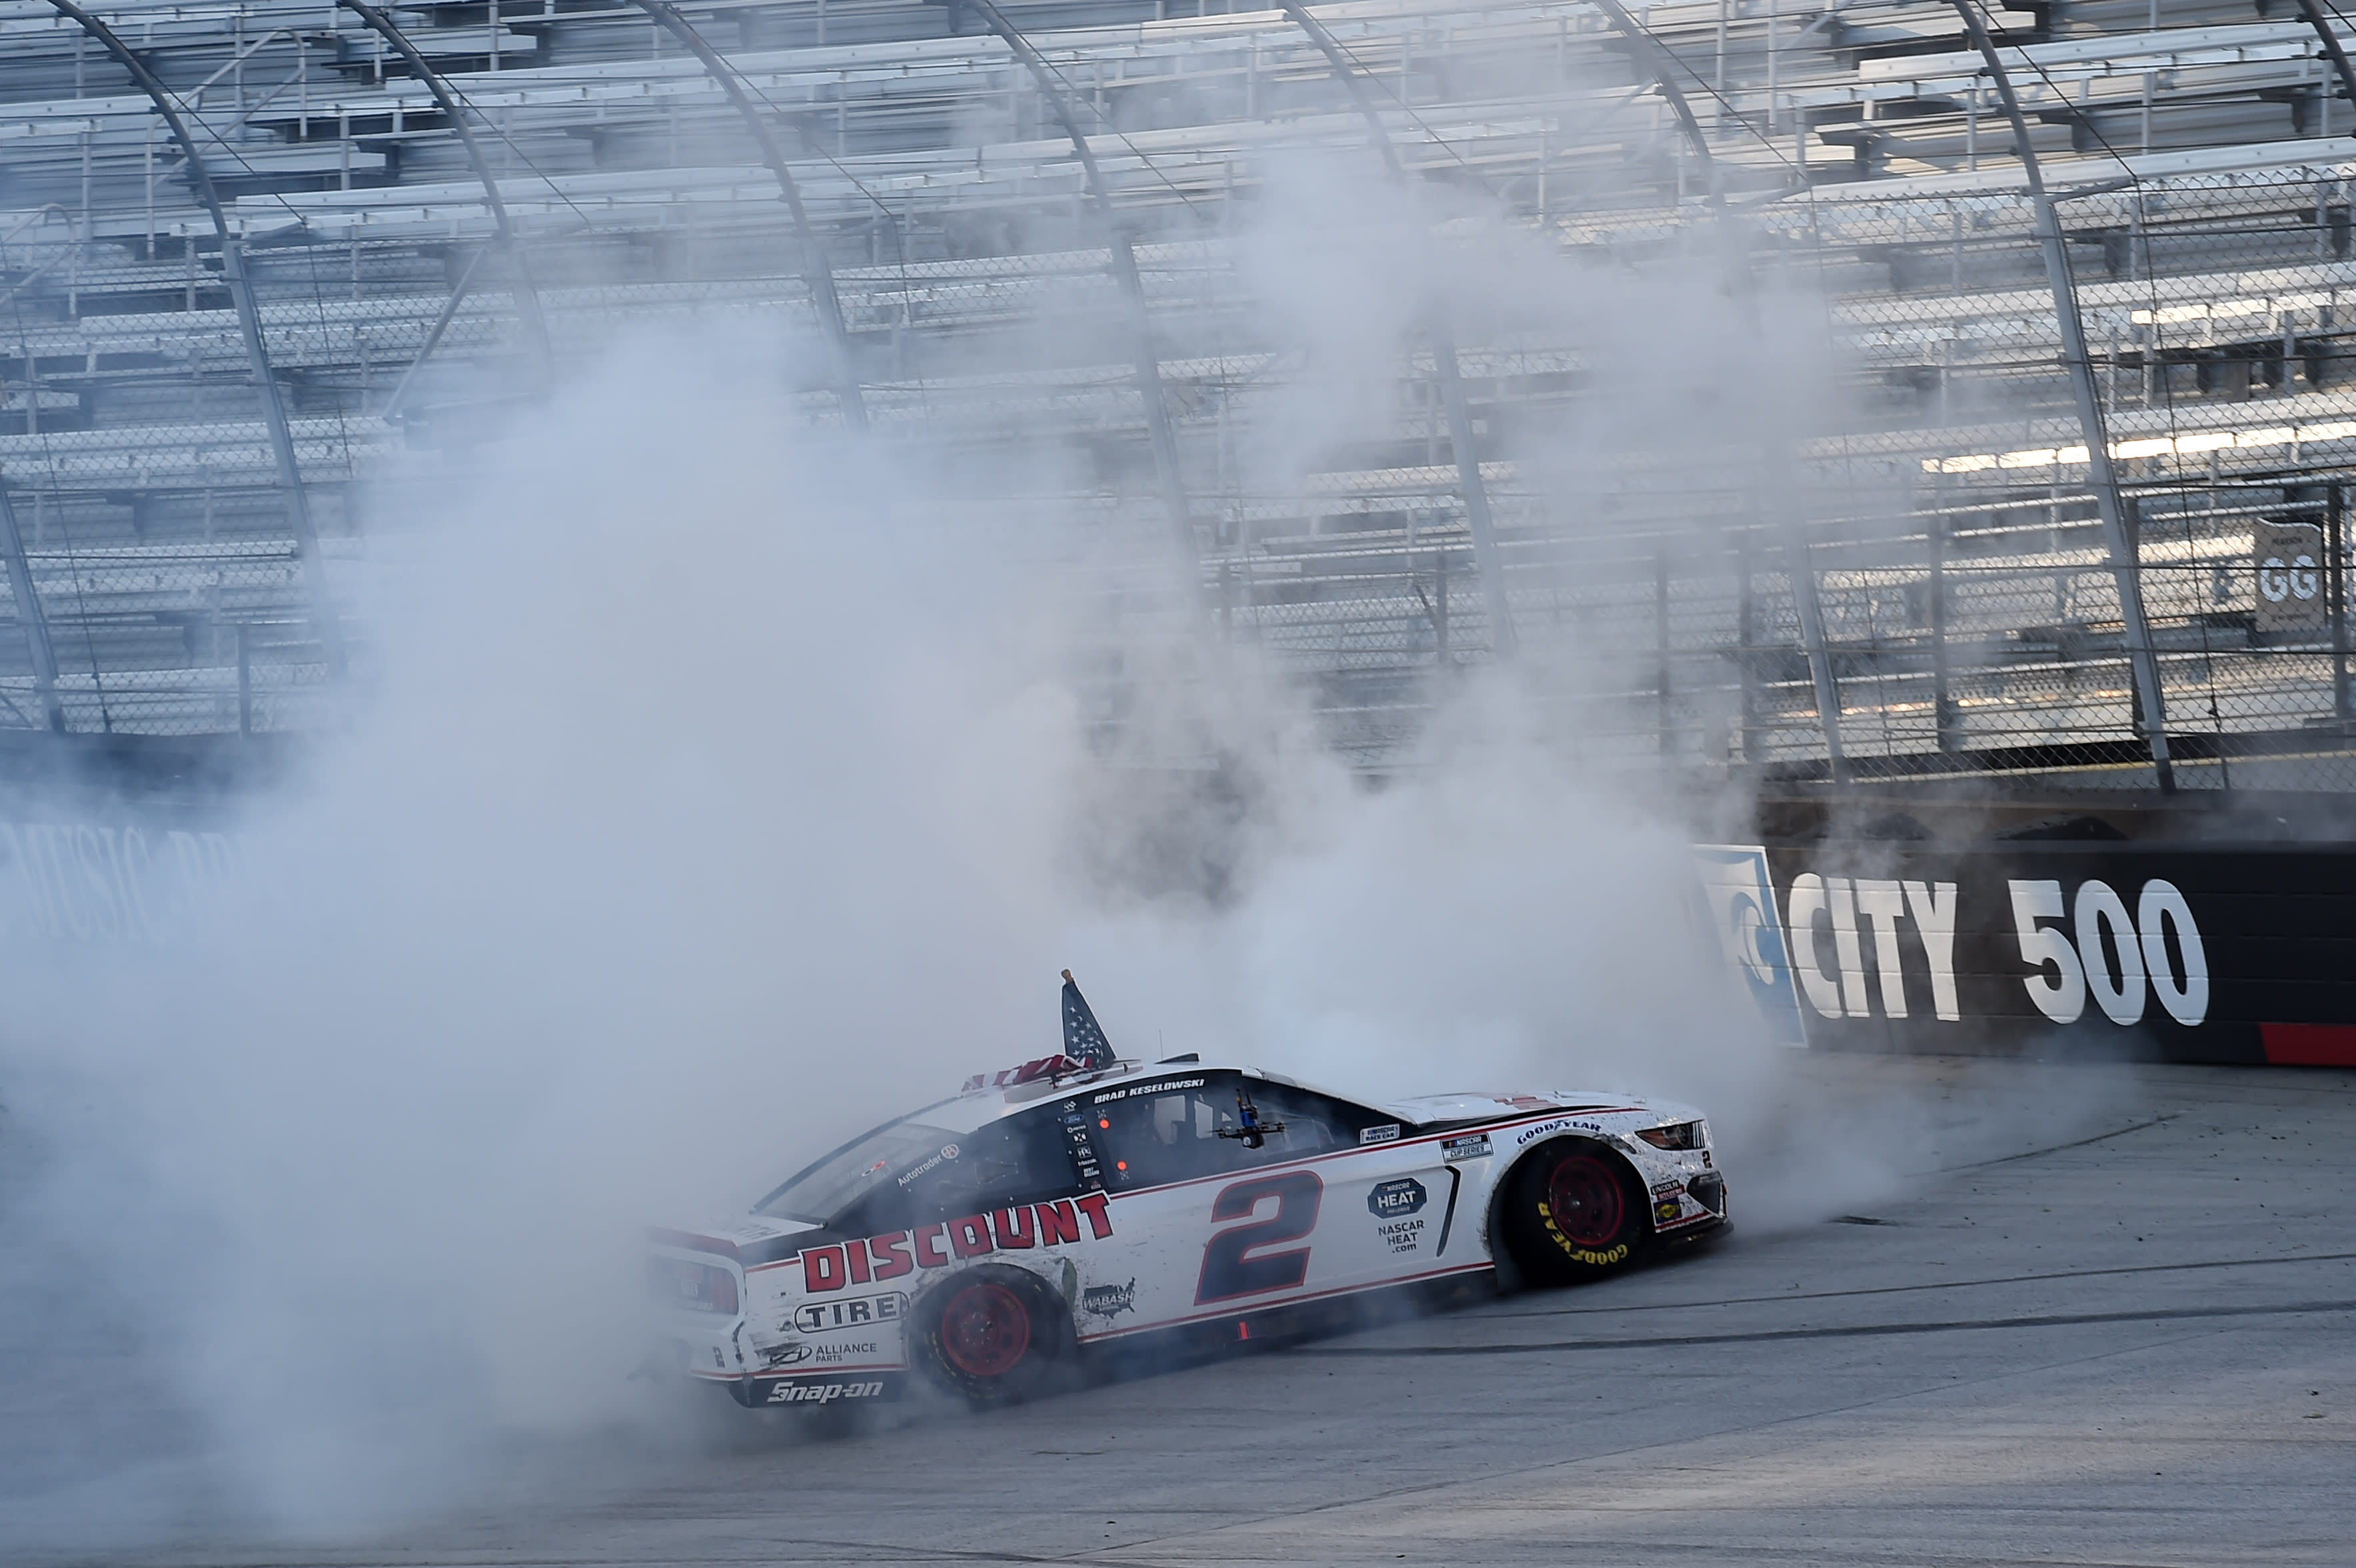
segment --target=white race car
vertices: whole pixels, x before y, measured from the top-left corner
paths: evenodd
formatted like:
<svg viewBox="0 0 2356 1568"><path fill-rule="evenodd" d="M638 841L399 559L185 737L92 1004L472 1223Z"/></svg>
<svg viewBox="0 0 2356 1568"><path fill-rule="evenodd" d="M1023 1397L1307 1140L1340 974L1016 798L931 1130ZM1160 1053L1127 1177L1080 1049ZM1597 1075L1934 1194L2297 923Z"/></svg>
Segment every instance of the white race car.
<svg viewBox="0 0 2356 1568"><path fill-rule="evenodd" d="M1066 1052L968 1083L964 1093L852 1139L772 1190L743 1222L712 1231L652 1232L648 1275L669 1360L751 1406L816 1406L897 1396L915 1374L981 1404L1024 1397L1080 1349L1172 1335L1251 1340L1316 1320L1350 1297L1491 1275L1501 1286L1560 1285L1609 1273L1657 1248L1724 1230L1728 1198L1699 1112L1685 1106L1582 1093L1448 1095L1365 1104L1247 1066L1212 1064L1191 1053L1147 1064L1115 1058L1066 975Z"/></svg>

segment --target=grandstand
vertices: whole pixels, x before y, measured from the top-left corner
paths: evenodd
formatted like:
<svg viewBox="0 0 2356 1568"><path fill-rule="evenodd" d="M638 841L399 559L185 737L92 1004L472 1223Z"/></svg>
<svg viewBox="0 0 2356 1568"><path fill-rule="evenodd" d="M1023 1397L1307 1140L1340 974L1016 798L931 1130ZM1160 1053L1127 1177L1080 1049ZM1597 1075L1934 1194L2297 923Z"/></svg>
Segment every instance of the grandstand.
<svg viewBox="0 0 2356 1568"><path fill-rule="evenodd" d="M922 449L990 518L1050 514L1069 523L1046 560L1109 637L1251 646L1303 684L1336 747L1361 767L1398 766L1452 668L1515 658L1595 765L1789 778L2031 773L2054 784L2356 785L2341 533L2356 433L2351 200L2356 121L2336 12L2206 0L2062 0L2008 7L1919 3L1362 0L1247 12L1170 0L195 0L175 4L0 0L0 544L10 588L0 635L0 724L77 733L301 730L324 723L370 650L354 592L369 544L495 462L506 421L626 334L667 322L740 322L794 345L801 418ZM1430 294L1372 323L1387 376L1344 430L1273 458L1265 439L1327 375L1270 282L1263 235L1307 167L1397 191ZM1556 298L1500 296L1510 257L1629 302L1682 301L1648 336ZM1106 659L1087 670L1103 723L1117 728L1125 673Z"/></svg>

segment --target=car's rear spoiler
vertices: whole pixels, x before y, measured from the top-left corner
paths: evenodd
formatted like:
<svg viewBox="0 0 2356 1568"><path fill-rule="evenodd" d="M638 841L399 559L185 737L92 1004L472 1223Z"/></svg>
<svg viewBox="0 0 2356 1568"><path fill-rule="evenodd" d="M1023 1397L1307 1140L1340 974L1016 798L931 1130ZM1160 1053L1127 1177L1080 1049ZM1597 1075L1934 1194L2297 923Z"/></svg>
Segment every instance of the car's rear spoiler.
<svg viewBox="0 0 2356 1568"><path fill-rule="evenodd" d="M649 1244L712 1253L741 1261L739 1250L734 1242L701 1233L650 1226L646 1232Z"/></svg>

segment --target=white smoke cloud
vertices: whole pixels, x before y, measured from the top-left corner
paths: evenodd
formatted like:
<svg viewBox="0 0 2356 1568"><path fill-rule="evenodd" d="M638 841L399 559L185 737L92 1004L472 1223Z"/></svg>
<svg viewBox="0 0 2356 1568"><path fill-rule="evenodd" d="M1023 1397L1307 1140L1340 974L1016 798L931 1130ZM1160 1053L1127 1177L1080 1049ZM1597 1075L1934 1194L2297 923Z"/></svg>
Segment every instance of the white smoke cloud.
<svg viewBox="0 0 2356 1568"><path fill-rule="evenodd" d="M1549 717L1544 637L1528 668L1469 677L1408 767L1374 790L1315 748L1286 685L1237 647L1189 689L1143 689L1108 766L1092 747L1067 654L1076 629L1050 570L1072 519L984 532L951 484L889 452L798 432L759 342L641 341L573 384L519 432L457 513L377 541L367 578L372 688L347 732L320 741L297 781L245 814L247 906L197 944L133 961L5 954L16 1232L86 1279L94 1319L134 1342L98 1348L72 1308L45 1307L59 1358L137 1381L183 1438L142 1529L181 1529L196 1495L251 1526L309 1534L368 1529L469 1498L504 1432L582 1435L630 1418L641 1222L726 1211L821 1147L1054 1044L1055 970L1075 967L1124 1051L1216 1051L1371 1095L1523 1085L1637 1089L1697 1100L1738 1143L1786 1061L1719 991L1685 923L1688 821L1585 776ZM1417 328L1425 283L1358 231L1306 267L1278 223L1265 276L1319 280L1293 302L1312 373L1251 461L1280 489L1387 400L1369 386ZM1486 265L1484 288L1543 315L1565 274L1520 240ZM24 1538L91 1539L86 1499L59 1485L7 1501ZM92 1469L132 1465L134 1446L100 1435ZM1183 665L1167 648L1137 647L1131 669Z"/></svg>

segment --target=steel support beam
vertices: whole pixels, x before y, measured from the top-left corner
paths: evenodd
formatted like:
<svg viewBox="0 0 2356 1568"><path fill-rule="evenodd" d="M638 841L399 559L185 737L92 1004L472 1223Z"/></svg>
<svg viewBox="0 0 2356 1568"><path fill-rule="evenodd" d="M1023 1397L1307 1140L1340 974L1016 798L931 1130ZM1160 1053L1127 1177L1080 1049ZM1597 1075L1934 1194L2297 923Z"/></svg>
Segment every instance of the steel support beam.
<svg viewBox="0 0 2356 1568"><path fill-rule="evenodd" d="M1304 33L1327 61L1329 69L1369 127L1370 138L1393 178L1404 181L1407 173L1361 75L1336 39L1300 0L1280 0L1284 14Z"/></svg>
<svg viewBox="0 0 2356 1568"><path fill-rule="evenodd" d="M207 164L173 96L136 54L107 25L70 0L48 0L53 8L76 23L122 65L154 105L187 159L191 186L214 223L221 249L223 275L237 315L283 488L286 494L291 528L323 655L332 675L341 677L349 668L341 626L337 619L283 400L266 354L256 300L243 268L241 240L231 230Z"/></svg>
<svg viewBox="0 0 2356 1568"><path fill-rule="evenodd" d="M960 0L1016 55L1063 126L1081 165L1090 198L1107 229L1110 256L1109 272L1130 304L1133 323L1135 372L1154 461L1161 498L1186 579L1185 595L1190 611L1198 621L1205 620L1199 550L1173 432L1169 423L1149 314L1130 239L1119 220L1095 157L1067 95L1052 68L991 0Z"/></svg>
<svg viewBox="0 0 2356 1568"><path fill-rule="evenodd" d="M2318 36L2351 105L2356 107L2356 68L2352 68L2349 58L2327 20L2319 0L2298 0L2302 15Z"/></svg>
<svg viewBox="0 0 2356 1568"><path fill-rule="evenodd" d="M37 695L49 730L59 734L66 731L66 719L56 690L58 671L46 613L34 586L19 526L5 485L0 483L0 554L5 554L5 568L18 616L26 639Z"/></svg>
<svg viewBox="0 0 2356 1568"><path fill-rule="evenodd" d="M1711 149L1686 95L1674 78L1678 66L1675 56L1616 0L1596 0L1599 9L1641 56L1655 86L1668 102L1685 135L1703 166L1708 195L1713 205L1723 205L1719 172Z"/></svg>
<svg viewBox="0 0 2356 1568"><path fill-rule="evenodd" d="M2075 294L2068 254L2054 203L2047 193L2024 113L1979 10L1979 0L1954 0L1954 7L1997 92L2013 130L2032 204L2033 219L2056 312L2062 357L2070 379L2104 535L2112 563L2134 684L2160 790L2172 793L2175 784L2168 745L2161 681L2140 592L2139 560L2114 468Z"/></svg>
<svg viewBox="0 0 2356 1568"><path fill-rule="evenodd" d="M1804 520L1787 497L1797 492L1789 474L1788 445L1779 439L1765 443L1769 455L1768 496L1789 563L1789 579L1833 783L1845 785L1851 780L1842 732L1842 706L1824 623L1817 579L1812 566ZM1678 60L1617 0L1596 0L1605 16L1640 55L1657 90L1669 104L1703 171L1706 200L1716 216L1730 285L1748 308L1756 306L1751 273L1724 204L1722 176L1708 141L1676 77Z"/></svg>
<svg viewBox="0 0 2356 1568"><path fill-rule="evenodd" d="M416 353L378 411L380 418L391 419L402 405L412 380L428 361L468 295L473 279L488 250L479 247L469 259L452 288L443 308Z"/></svg>
<svg viewBox="0 0 2356 1568"><path fill-rule="evenodd" d="M501 247L514 273L514 298L538 361L543 388L553 384L553 367L550 342L520 237L510 219L490 165L469 123L471 110L462 105L442 77L394 23L368 0L337 0L391 46L426 86L450 123L482 186Z"/></svg>
<svg viewBox="0 0 2356 1568"><path fill-rule="evenodd" d="M1517 639L1505 587L1502 563L1452 334L1443 302L1435 299L1429 307L1430 320L1427 334L1434 361L1434 371L1450 431L1451 451L1464 506L1494 655L1510 658L1517 649ZM1282 10L1319 50L1369 128L1369 137L1394 182L1405 185L1407 172L1362 77L1336 39L1300 0L1280 0Z"/></svg>
<svg viewBox="0 0 2356 1568"><path fill-rule="evenodd" d="M779 187L803 251L803 275L833 359L834 378L845 423L858 430L868 427L863 394L830 266L821 240L809 219L798 184L769 124L763 116L741 74L666 0L632 0L635 5L689 49L727 97L755 139Z"/></svg>

